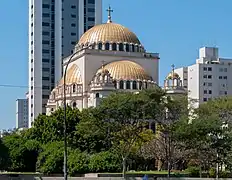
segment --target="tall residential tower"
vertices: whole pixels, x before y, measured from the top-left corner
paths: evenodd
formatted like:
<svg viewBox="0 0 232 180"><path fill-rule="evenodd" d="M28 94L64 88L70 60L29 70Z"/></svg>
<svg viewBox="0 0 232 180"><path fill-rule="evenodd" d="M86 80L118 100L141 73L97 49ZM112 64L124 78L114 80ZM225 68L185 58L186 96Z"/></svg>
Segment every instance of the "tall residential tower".
<svg viewBox="0 0 232 180"><path fill-rule="evenodd" d="M63 58L71 54L76 42L82 34L96 24L100 24L102 21L102 0L29 0L29 99L28 103L29 115L29 127L31 127L33 120L41 113L45 114L46 110L45 107L51 91L62 76L62 58Z"/></svg>

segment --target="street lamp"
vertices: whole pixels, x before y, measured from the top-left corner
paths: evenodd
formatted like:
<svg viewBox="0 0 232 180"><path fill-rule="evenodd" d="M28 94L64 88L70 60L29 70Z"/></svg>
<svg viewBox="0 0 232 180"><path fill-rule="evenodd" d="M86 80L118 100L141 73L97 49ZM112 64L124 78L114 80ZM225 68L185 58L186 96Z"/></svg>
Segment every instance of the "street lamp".
<svg viewBox="0 0 232 180"><path fill-rule="evenodd" d="M66 122L66 75L68 67L68 66L70 63L72 59L75 55L83 50L88 49L94 45L92 44L89 45L78 50L71 55L67 63L65 68L63 82L64 80L63 89L63 95L64 111L64 123L63 121L64 125L64 180L67 180L68 175L67 172L67 140L66 129L67 131Z"/></svg>

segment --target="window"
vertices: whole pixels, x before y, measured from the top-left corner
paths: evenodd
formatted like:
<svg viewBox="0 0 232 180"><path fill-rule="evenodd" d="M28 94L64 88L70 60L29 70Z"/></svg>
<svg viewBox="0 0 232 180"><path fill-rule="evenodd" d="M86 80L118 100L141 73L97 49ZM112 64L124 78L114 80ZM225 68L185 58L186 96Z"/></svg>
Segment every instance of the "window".
<svg viewBox="0 0 232 180"><path fill-rule="evenodd" d="M31 23L31 27L33 27L33 23Z"/></svg>
<svg viewBox="0 0 232 180"><path fill-rule="evenodd" d="M208 67L208 71L212 71L212 67Z"/></svg>
<svg viewBox="0 0 232 180"><path fill-rule="evenodd" d="M130 86L130 81L126 81L126 89L131 89Z"/></svg>
<svg viewBox="0 0 232 180"><path fill-rule="evenodd" d="M77 43L73 41L73 42L70 43L73 45L75 45Z"/></svg>
<svg viewBox="0 0 232 180"><path fill-rule="evenodd" d="M224 94L227 95L227 91L225 91Z"/></svg>
<svg viewBox="0 0 232 180"><path fill-rule="evenodd" d="M137 82L135 81L133 81L133 89L137 89Z"/></svg>
<svg viewBox="0 0 232 180"><path fill-rule="evenodd" d="M49 41L45 40L43 40L42 43L43 44L49 45L51 43Z"/></svg>
<svg viewBox="0 0 232 180"><path fill-rule="evenodd" d="M72 27L76 27L76 24L72 23L71 25Z"/></svg>
<svg viewBox="0 0 232 180"><path fill-rule="evenodd" d="M42 77L42 80L49 81L51 79L48 77Z"/></svg>
<svg viewBox="0 0 232 180"><path fill-rule="evenodd" d="M96 93L96 98L99 98L100 97L99 93Z"/></svg>
<svg viewBox="0 0 232 180"><path fill-rule="evenodd" d="M102 43L99 43L98 45L98 49L101 50L102 50Z"/></svg>
<svg viewBox="0 0 232 180"><path fill-rule="evenodd" d="M139 90L143 89L142 88L142 81L140 81L139 84Z"/></svg>
<svg viewBox="0 0 232 180"><path fill-rule="evenodd" d="M42 95L42 98L45 99L49 99L49 95Z"/></svg>
<svg viewBox="0 0 232 180"><path fill-rule="evenodd" d="M88 21L95 21L95 18L93 17L88 17Z"/></svg>
<svg viewBox="0 0 232 180"><path fill-rule="evenodd" d="M49 68L42 68L42 71L47 72L51 71L50 70Z"/></svg>
<svg viewBox="0 0 232 180"><path fill-rule="evenodd" d="M73 9L76 9L76 6L74 5L70 7Z"/></svg>
<svg viewBox="0 0 232 180"><path fill-rule="evenodd" d="M227 72L227 68L224 68L224 72Z"/></svg>
<svg viewBox="0 0 232 180"><path fill-rule="evenodd" d="M47 90L51 89L50 88L49 86L42 86L42 89Z"/></svg>
<svg viewBox="0 0 232 180"><path fill-rule="evenodd" d="M204 67L203 70L206 71L207 71L207 67Z"/></svg>
<svg viewBox="0 0 232 180"><path fill-rule="evenodd" d="M114 43L112 45L112 50L116 51L117 49L117 45L118 44Z"/></svg>
<svg viewBox="0 0 232 180"><path fill-rule="evenodd" d="M76 108L77 105L76 102L73 102L73 108Z"/></svg>
<svg viewBox="0 0 232 180"><path fill-rule="evenodd" d="M206 86L206 83L204 81L203 86Z"/></svg>
<svg viewBox="0 0 232 180"><path fill-rule="evenodd" d="M50 14L48 13L44 13L43 12L42 17L50 17Z"/></svg>
<svg viewBox="0 0 232 180"><path fill-rule="evenodd" d="M71 14L72 19L73 18L76 18L76 15L75 14Z"/></svg>
<svg viewBox="0 0 232 180"><path fill-rule="evenodd" d="M208 75L208 79L212 79L212 75Z"/></svg>
<svg viewBox="0 0 232 180"><path fill-rule="evenodd" d="M88 3L91 4L95 4L95 0L88 0Z"/></svg>
<svg viewBox="0 0 232 180"><path fill-rule="evenodd" d="M42 22L42 26L49 26L51 25L47 22Z"/></svg>
<svg viewBox="0 0 232 180"><path fill-rule="evenodd" d="M71 36L76 36L76 33L73 33L72 31Z"/></svg>
<svg viewBox="0 0 232 180"><path fill-rule="evenodd" d="M207 94L207 90L204 90L204 94Z"/></svg>
<svg viewBox="0 0 232 180"><path fill-rule="evenodd" d="M42 62L47 63L51 62L48 60L50 59L47 59L43 58L42 61Z"/></svg>
<svg viewBox="0 0 232 180"><path fill-rule="evenodd" d="M46 8L49 9L50 7L50 5L48 4L42 4L42 8Z"/></svg>
<svg viewBox="0 0 232 180"><path fill-rule="evenodd" d="M208 86L212 86L212 83L208 83Z"/></svg>
<svg viewBox="0 0 232 180"><path fill-rule="evenodd" d="M110 46L109 42L108 44L107 42L105 45L105 50L109 50Z"/></svg>
<svg viewBox="0 0 232 180"><path fill-rule="evenodd" d="M207 78L207 75L204 75L203 78Z"/></svg>
<svg viewBox="0 0 232 180"><path fill-rule="evenodd" d="M136 51L135 50L135 47L133 43L132 45L132 52Z"/></svg>
<svg viewBox="0 0 232 180"><path fill-rule="evenodd" d="M76 85L74 83L73 88L73 93L77 92L76 91Z"/></svg>
<svg viewBox="0 0 232 180"><path fill-rule="evenodd" d="M212 94L212 90L209 90L209 94Z"/></svg>
<svg viewBox="0 0 232 180"><path fill-rule="evenodd" d="M207 100L207 98L203 98L203 101L206 102Z"/></svg>
<svg viewBox="0 0 232 180"><path fill-rule="evenodd" d="M126 44L126 51L129 52L129 44Z"/></svg>
<svg viewBox="0 0 232 180"><path fill-rule="evenodd" d="M124 89L124 82L121 80L119 84L120 84L120 88L119 86L120 89Z"/></svg>
<svg viewBox="0 0 232 180"><path fill-rule="evenodd" d="M33 63L33 59L31 59L31 63Z"/></svg>
<svg viewBox="0 0 232 180"><path fill-rule="evenodd" d="M222 76L219 76L219 79L222 79Z"/></svg>
<svg viewBox="0 0 232 180"><path fill-rule="evenodd" d="M42 53L44 53L48 54L50 51L46 49L42 49Z"/></svg>
<svg viewBox="0 0 232 180"><path fill-rule="evenodd" d="M227 76L224 76L223 79L227 79Z"/></svg>
<svg viewBox="0 0 232 180"><path fill-rule="evenodd" d="M223 72L223 68L221 68L220 67L219 72Z"/></svg>
<svg viewBox="0 0 232 180"><path fill-rule="evenodd" d="M42 35L46 35L49 36L50 34L50 32L44 31L43 30Z"/></svg>
<svg viewBox="0 0 232 180"><path fill-rule="evenodd" d="M124 51L124 48L122 43L120 43L119 46L119 51Z"/></svg>
<svg viewBox="0 0 232 180"><path fill-rule="evenodd" d="M93 8L88 8L88 12L95 12L95 9Z"/></svg>
<svg viewBox="0 0 232 180"><path fill-rule="evenodd" d="M31 68L31 72L33 72L33 68Z"/></svg>

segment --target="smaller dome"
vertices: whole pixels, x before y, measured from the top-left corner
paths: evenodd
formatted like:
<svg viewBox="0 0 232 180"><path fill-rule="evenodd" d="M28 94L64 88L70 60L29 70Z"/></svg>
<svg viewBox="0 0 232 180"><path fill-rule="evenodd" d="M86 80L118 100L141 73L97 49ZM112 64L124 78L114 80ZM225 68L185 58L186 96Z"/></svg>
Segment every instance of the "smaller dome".
<svg viewBox="0 0 232 180"><path fill-rule="evenodd" d="M66 82L67 86L69 84L78 83L76 84L81 84L82 82L81 73L79 67L75 64L74 64L69 68L68 68L66 76ZM59 83L59 85L63 85L64 83L64 78L63 76Z"/></svg>
<svg viewBox="0 0 232 180"><path fill-rule="evenodd" d="M108 64L103 67L108 70L111 76L114 80L152 80L151 76L149 76L143 68L143 67L136 63L132 61L126 60L123 60L119 61L115 61ZM97 73L103 70L102 69L102 68L98 70Z"/></svg>
<svg viewBox="0 0 232 180"><path fill-rule="evenodd" d="M167 79L178 79L179 77L179 75L178 74L174 72L170 72L166 78Z"/></svg>

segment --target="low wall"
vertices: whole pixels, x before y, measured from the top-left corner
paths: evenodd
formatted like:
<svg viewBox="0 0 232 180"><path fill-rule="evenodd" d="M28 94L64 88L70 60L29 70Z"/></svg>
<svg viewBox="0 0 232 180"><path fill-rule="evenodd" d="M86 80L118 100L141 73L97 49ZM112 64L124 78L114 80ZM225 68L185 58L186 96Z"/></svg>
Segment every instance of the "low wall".
<svg viewBox="0 0 232 180"><path fill-rule="evenodd" d="M0 175L0 180L62 180L65 178L61 177L40 177L32 175ZM69 180L122 180L122 178L118 177L70 177ZM170 178L170 180L216 180L213 178ZM140 177L128 177L127 180L142 180L142 178ZM168 178L166 177L160 177L156 179L159 180L168 180ZM232 180L232 178L219 178L219 180ZM156 178L152 178L152 177L148 179L150 180L154 180Z"/></svg>

